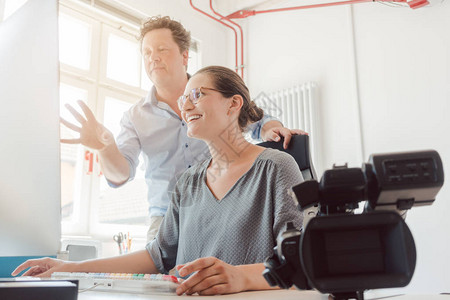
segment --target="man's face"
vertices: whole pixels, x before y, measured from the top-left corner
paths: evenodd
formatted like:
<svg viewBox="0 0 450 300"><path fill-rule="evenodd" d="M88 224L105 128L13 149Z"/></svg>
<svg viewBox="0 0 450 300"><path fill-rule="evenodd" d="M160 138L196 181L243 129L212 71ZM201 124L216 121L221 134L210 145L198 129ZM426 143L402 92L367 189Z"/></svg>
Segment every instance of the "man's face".
<svg viewBox="0 0 450 300"><path fill-rule="evenodd" d="M142 53L147 74L151 81L157 86L172 82L178 78L186 76L186 68L188 61L188 52L187 50L181 53L179 47L174 40L171 31L168 29L165 28L161 29L156 29L146 33L142 41Z"/></svg>

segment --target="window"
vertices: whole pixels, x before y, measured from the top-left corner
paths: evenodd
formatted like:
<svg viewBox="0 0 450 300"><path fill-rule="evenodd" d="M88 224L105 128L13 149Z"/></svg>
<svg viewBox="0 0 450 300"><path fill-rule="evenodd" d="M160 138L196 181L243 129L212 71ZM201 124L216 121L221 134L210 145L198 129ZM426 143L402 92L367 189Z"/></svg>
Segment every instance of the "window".
<svg viewBox="0 0 450 300"><path fill-rule="evenodd" d="M91 8L87 8L76 1L60 1L59 31L60 49L60 84L61 116L71 123L78 124L64 105L69 104L79 111L77 100L82 100L92 109L98 121L102 123L117 136L120 130L120 121L123 113L148 93L151 83L146 74L139 48L138 36L139 30L137 26L133 26L114 17L110 17ZM147 189L144 178L144 167L142 158L134 180L119 188L110 188L101 172L97 155L81 145L61 144L62 232L66 235L74 235L111 236L113 232L128 230L133 231L134 236L145 235L148 210ZM192 74L202 66L196 42L190 52L189 67L188 72ZM61 138L79 138L77 133L61 125Z"/></svg>
<svg viewBox="0 0 450 300"><path fill-rule="evenodd" d="M113 80L124 83L131 86L138 87L140 86L140 79L141 73L137 72L140 68L140 63L141 59L138 45L136 42L113 33L109 33L107 43L106 77Z"/></svg>
<svg viewBox="0 0 450 300"><path fill-rule="evenodd" d="M59 59L62 64L68 65L86 71L90 70L91 45L93 26L88 22L84 22L80 20L63 13L60 13L59 18L59 30L61 34L59 36Z"/></svg>
<svg viewBox="0 0 450 300"><path fill-rule="evenodd" d="M80 211L79 204L79 199L82 198L80 193L84 184L82 182L83 154L83 147L79 145L61 144L61 199L62 219L67 221L74 222L76 218L79 218L79 214L74 213ZM64 83L60 83L60 96L61 106L60 113L61 117L72 123L76 124L76 120L64 107L65 104L75 105L77 99L87 102L88 96L88 90L84 88L78 87ZM61 125L61 136L68 138L77 138L76 133ZM74 208L75 204L79 205L75 208ZM74 199L78 199L78 201L74 201Z"/></svg>

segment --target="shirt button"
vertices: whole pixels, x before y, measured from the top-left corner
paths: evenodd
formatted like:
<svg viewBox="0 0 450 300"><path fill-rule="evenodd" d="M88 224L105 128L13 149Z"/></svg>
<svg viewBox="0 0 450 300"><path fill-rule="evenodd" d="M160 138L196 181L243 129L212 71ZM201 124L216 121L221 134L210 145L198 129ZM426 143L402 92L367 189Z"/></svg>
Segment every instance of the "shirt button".
<svg viewBox="0 0 450 300"><path fill-rule="evenodd" d="M186 142L185 147L188 148L188 144Z"/></svg>
<svg viewBox="0 0 450 300"><path fill-rule="evenodd" d="M181 126L185 126L184 122L180 123L183 125Z"/></svg>
<svg viewBox="0 0 450 300"><path fill-rule="evenodd" d="M192 166L190 165L187 167L190 168Z"/></svg>

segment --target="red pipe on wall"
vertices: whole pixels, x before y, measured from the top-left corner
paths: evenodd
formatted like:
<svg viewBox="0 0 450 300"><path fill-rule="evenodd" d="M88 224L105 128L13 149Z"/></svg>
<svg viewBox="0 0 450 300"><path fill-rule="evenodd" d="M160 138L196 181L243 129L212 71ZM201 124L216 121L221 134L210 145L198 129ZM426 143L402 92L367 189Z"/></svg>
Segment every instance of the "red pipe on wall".
<svg viewBox="0 0 450 300"><path fill-rule="evenodd" d="M334 6L348 4L353 4L369 2L374 2L374 0L351 0L347 1L344 1L328 3L317 4L300 6L284 8L265 10L260 11L250 10L240 10L233 13L225 17L229 19L236 18L244 18L258 14L285 11L303 9L315 8L324 7ZM382 2L400 2L407 3L407 0L376 0ZM424 0L422 1L428 1Z"/></svg>
<svg viewBox="0 0 450 300"><path fill-rule="evenodd" d="M238 50L237 45L238 41L237 40L237 33L236 29L211 15L201 10L193 5L192 0L189 0L191 7L195 10L203 14L216 21L233 30L235 35L235 70L237 73L239 69L238 62Z"/></svg>
<svg viewBox="0 0 450 300"><path fill-rule="evenodd" d="M226 20L232 24L238 27L240 31L241 43L240 42L241 50L241 65L239 66L241 70L241 78L244 78L244 56L243 31L241 26L235 22L226 17L215 11L212 5L212 0L210 0L210 7L212 12L221 18Z"/></svg>
<svg viewBox="0 0 450 300"><path fill-rule="evenodd" d="M334 6L348 4L353 4L369 2L374 2L375 0L350 0L337 2L317 4L284 8L265 10L260 11L240 10L235 12L227 16L224 16L214 10L212 4L212 0L209 0L211 10L214 14L222 19L227 21L239 28L241 41L240 45L241 47L241 64L238 66L238 50L237 33L236 29L211 15L201 10L193 5L192 0L189 0L192 8L227 27L233 30L235 35L235 69L237 73L241 68L241 77L244 78L244 58L243 35L243 31L241 26L230 19L235 18L244 18L258 14L293 10L314 8ZM428 0L413 0L408 2L407 0L376 0L382 2L389 2L408 3L411 8L415 9L429 4Z"/></svg>

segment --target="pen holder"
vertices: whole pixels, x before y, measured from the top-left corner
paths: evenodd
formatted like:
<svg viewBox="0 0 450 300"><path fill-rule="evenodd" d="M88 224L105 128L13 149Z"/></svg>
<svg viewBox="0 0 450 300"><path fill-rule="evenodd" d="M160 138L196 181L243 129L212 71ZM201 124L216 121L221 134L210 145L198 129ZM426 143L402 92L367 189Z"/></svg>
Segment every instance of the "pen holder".
<svg viewBox="0 0 450 300"><path fill-rule="evenodd" d="M132 239L129 232L127 234L123 234L121 231L113 236L113 240L116 242L118 249L119 255L125 254L129 253L131 249Z"/></svg>

